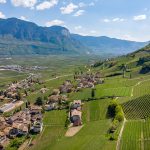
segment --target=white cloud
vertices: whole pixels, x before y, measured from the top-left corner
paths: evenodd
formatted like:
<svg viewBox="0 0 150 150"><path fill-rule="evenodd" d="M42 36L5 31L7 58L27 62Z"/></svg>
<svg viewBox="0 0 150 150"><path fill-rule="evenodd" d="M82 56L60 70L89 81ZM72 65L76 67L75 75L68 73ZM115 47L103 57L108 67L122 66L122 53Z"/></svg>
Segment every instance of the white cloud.
<svg viewBox="0 0 150 150"><path fill-rule="evenodd" d="M0 3L6 3L6 0L0 0Z"/></svg>
<svg viewBox="0 0 150 150"><path fill-rule="evenodd" d="M107 19L107 18L102 21L106 23L113 22L122 22L127 20L123 18L119 18Z"/></svg>
<svg viewBox="0 0 150 150"><path fill-rule="evenodd" d="M19 6L26 7L33 8L37 2L37 0L11 0L12 4L17 7Z"/></svg>
<svg viewBox="0 0 150 150"><path fill-rule="evenodd" d="M78 7L78 6L72 3L69 4L65 7L61 7L60 9L62 14L69 14L75 11Z"/></svg>
<svg viewBox="0 0 150 150"><path fill-rule="evenodd" d="M24 16L21 16L19 19L26 21L30 21Z"/></svg>
<svg viewBox="0 0 150 150"><path fill-rule="evenodd" d="M74 28L75 30L79 30L82 29L82 26L78 25L80 26L75 26Z"/></svg>
<svg viewBox="0 0 150 150"><path fill-rule="evenodd" d="M112 20L106 19L104 19L103 22L108 23Z"/></svg>
<svg viewBox="0 0 150 150"><path fill-rule="evenodd" d="M122 18L121 18L115 18L111 20L114 22L122 22L126 20Z"/></svg>
<svg viewBox="0 0 150 150"><path fill-rule="evenodd" d="M136 16L133 17L133 20L138 21L144 20L148 18L147 17L144 13L144 15L140 15Z"/></svg>
<svg viewBox="0 0 150 150"><path fill-rule="evenodd" d="M85 10L79 10L72 16L76 16L77 17L83 15L83 12L84 14Z"/></svg>
<svg viewBox="0 0 150 150"><path fill-rule="evenodd" d="M58 0L51 0L49 1L45 1L36 6L37 11L38 10L41 10L48 9L58 4Z"/></svg>
<svg viewBox="0 0 150 150"><path fill-rule="evenodd" d="M5 19L6 17L1 11L0 13L0 17L1 19Z"/></svg>
<svg viewBox="0 0 150 150"><path fill-rule="evenodd" d="M56 25L64 25L64 21L60 20L56 20L58 19L46 22L45 26L46 25L48 27Z"/></svg>

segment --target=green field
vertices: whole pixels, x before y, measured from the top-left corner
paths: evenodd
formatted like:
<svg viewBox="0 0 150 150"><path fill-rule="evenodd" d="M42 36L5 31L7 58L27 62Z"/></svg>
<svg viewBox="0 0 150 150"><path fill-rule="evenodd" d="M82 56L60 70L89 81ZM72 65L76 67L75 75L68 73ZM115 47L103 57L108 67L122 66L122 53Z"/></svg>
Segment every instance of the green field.
<svg viewBox="0 0 150 150"><path fill-rule="evenodd" d="M47 150L51 149L58 150L56 149L69 150L81 149L84 150L88 149L90 150L94 148L95 149L111 150L115 149L116 142L111 142L109 141L107 136L107 132L110 126L111 122L109 119L106 119L107 108L110 101L109 99L104 99L102 100L86 102L85 102L83 106L83 118L84 126L78 134L73 137L69 138L65 137L64 135L66 130L64 128L65 117L67 114L66 115L64 111L57 111L47 112L45 115L44 120L44 124L47 125L51 125L55 124L55 126L46 126L43 133L42 132L42 136L39 135L40 139L38 138L37 137L37 141L42 141L34 145L31 149L45 150L46 148Z"/></svg>
<svg viewBox="0 0 150 150"><path fill-rule="evenodd" d="M150 148L150 119L146 119L148 120L143 121L145 120L133 121L135 120L131 121L128 121L125 126L125 129L124 129L122 138L121 143L120 149L123 150L149 150Z"/></svg>
<svg viewBox="0 0 150 150"><path fill-rule="evenodd" d="M13 82L11 81L16 81L17 80L18 81L24 79L28 76L28 73L21 73L13 71L0 70L0 90L3 89L5 89L7 84L9 84Z"/></svg>
<svg viewBox="0 0 150 150"><path fill-rule="evenodd" d="M59 141L64 135L66 131L65 127L64 129L66 117L66 111L62 110L64 111L57 111L45 112L44 116L43 125L44 123L44 128L41 134L36 137L35 143L31 149L35 150L39 149L37 150L44 149L42 150L46 149L49 149Z"/></svg>
<svg viewBox="0 0 150 150"><path fill-rule="evenodd" d="M131 94L131 87L118 87L120 88L115 88L101 89L97 89L96 93L96 97L100 97L111 96L123 97L124 96L130 96Z"/></svg>

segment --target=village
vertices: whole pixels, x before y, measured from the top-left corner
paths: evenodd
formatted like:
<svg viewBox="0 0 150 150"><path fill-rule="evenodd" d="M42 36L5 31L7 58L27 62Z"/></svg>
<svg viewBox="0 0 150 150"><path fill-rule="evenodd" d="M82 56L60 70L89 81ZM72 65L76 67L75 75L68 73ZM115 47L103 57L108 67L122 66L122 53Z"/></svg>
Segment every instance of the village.
<svg viewBox="0 0 150 150"><path fill-rule="evenodd" d="M47 67L39 66L27 66L13 65L2 65L4 66L0 66L0 70L8 70L20 72L27 72L37 70L43 70L47 69Z"/></svg>
<svg viewBox="0 0 150 150"><path fill-rule="evenodd" d="M43 82L45 81L40 81L37 76L30 76L27 78L19 82L15 82L11 84L9 84L6 90L0 92L0 101L4 101L5 99L9 100L4 104L0 107L0 114L1 112L0 121L0 145L4 146L8 144L11 139L22 136L27 136L30 134L36 134L42 132L43 126L43 112L46 111L59 110L63 109L67 109L69 110L68 117L68 123L66 127L71 128L84 125L83 124L82 119L82 106L83 104L81 100L76 100L70 101L67 95L68 93L77 92L84 88L89 88L93 89L97 84L101 84L105 81L101 78L101 74L98 72L94 74L84 73L86 74L78 74L74 75L74 80L76 84L73 84L73 81L69 80L64 81L57 89L53 89L51 93L47 98L47 101L44 103L40 103L40 100L37 100L34 104L30 104L28 100L26 98L29 93L26 90L33 86L32 85L36 83L41 84L45 83ZM16 108L21 108L19 109L17 109L17 111L13 113L8 116L3 115L3 114L8 113ZM44 94L48 89L45 86L38 91ZM22 89L26 91L22 93L18 93L18 89ZM24 108L22 108L22 104L26 104Z"/></svg>

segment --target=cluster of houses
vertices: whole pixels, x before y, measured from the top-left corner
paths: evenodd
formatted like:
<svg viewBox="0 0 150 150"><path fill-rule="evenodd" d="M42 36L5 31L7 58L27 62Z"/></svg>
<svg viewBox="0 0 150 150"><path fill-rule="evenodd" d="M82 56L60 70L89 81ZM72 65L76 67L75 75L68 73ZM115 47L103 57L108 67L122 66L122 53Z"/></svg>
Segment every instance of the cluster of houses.
<svg viewBox="0 0 150 150"><path fill-rule="evenodd" d="M71 81L69 80L67 80L59 87L60 93L72 93L70 92L74 91L74 87Z"/></svg>
<svg viewBox="0 0 150 150"><path fill-rule="evenodd" d="M45 106L45 110L50 111L48 110L62 109L63 109L63 104L65 104L66 103L68 99L66 95L62 95L59 89L54 89L52 93L48 98L48 100Z"/></svg>
<svg viewBox="0 0 150 150"><path fill-rule="evenodd" d="M49 67L37 66L27 66L13 65L2 65L4 66L0 66L0 70L10 70L20 72L24 72L36 70L43 70L48 68Z"/></svg>
<svg viewBox="0 0 150 150"><path fill-rule="evenodd" d="M0 101L1 101L7 100L7 103L0 107L0 112L7 112L12 110L17 107L21 106L24 102L23 103L22 98L27 96L27 90L29 90L34 84L38 83L42 84L42 81L39 81L36 75L31 74L30 76L25 79L20 81L21 82L17 82L17 81L12 83L8 85L7 89L3 91L0 91ZM23 90L26 92L22 93L18 92L21 90ZM41 91L42 93L45 89Z"/></svg>
<svg viewBox="0 0 150 150"><path fill-rule="evenodd" d="M78 126L82 125L82 105L81 100L74 100L70 105L70 110L69 114L70 122L71 122L73 126Z"/></svg>
<svg viewBox="0 0 150 150"><path fill-rule="evenodd" d="M41 82L42 84L42 81L40 81L38 80L38 76L33 74L30 75L30 76L25 79L20 81L20 82L15 81L12 83L8 85L7 84L7 89L4 91L0 91L0 100L2 100L6 98L11 99L17 99L18 95L18 90L24 89L25 90L29 89L31 87L36 83L40 83ZM25 94L24 96L26 96Z"/></svg>
<svg viewBox="0 0 150 150"><path fill-rule="evenodd" d="M90 73L89 75L88 73L79 75L76 75L75 78L77 82L77 86L74 86L72 82L73 81L67 80L61 85L60 86L58 89L54 89L52 93L48 98L48 100L45 106L45 110L53 110L61 108L63 108L62 104L65 104L66 103L68 99L66 95L62 95L64 94L74 92L78 92L80 89L85 88L94 88L94 86L98 84L102 84L104 82L102 78L101 79L101 74L98 72L94 74Z"/></svg>
<svg viewBox="0 0 150 150"><path fill-rule="evenodd" d="M38 106L32 105L34 106L29 106L29 108L27 108L22 111L20 111L9 117L0 117L0 145L4 145L9 139L21 136L26 135L30 133L38 133L42 131L43 127L42 118L42 114L41 112L42 108Z"/></svg>
<svg viewBox="0 0 150 150"><path fill-rule="evenodd" d="M78 83L77 87L77 91L78 90L82 88L94 88L94 86L98 84L102 84L104 82L102 78L101 79L101 74L98 72L94 74L92 73L88 74L90 73L83 74L81 75L77 75L75 78Z"/></svg>

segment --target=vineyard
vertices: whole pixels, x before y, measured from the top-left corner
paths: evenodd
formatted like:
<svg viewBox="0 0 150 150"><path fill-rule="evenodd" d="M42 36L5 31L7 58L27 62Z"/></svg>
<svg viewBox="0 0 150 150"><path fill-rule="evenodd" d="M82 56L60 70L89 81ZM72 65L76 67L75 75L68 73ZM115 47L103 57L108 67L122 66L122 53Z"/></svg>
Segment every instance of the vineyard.
<svg viewBox="0 0 150 150"><path fill-rule="evenodd" d="M138 85L134 88L133 96L134 94L134 97L137 97L149 94L150 92L150 80L145 80L144 82L140 82L142 83Z"/></svg>
<svg viewBox="0 0 150 150"><path fill-rule="evenodd" d="M144 120L146 121L142 120L136 121L138 120L127 121L126 125L125 126L125 130L124 128L123 135L121 141L120 150L148 150L150 149L149 145L150 147L150 119L148 119Z"/></svg>
<svg viewBox="0 0 150 150"><path fill-rule="evenodd" d="M120 88L115 88L101 89L97 89L96 93L96 97L112 96L130 96L131 92L131 87L118 87Z"/></svg>
<svg viewBox="0 0 150 150"><path fill-rule="evenodd" d="M150 95L144 95L146 96L139 97L137 98L122 104L123 110L125 114L125 117L128 119L143 119L149 117L150 117Z"/></svg>

